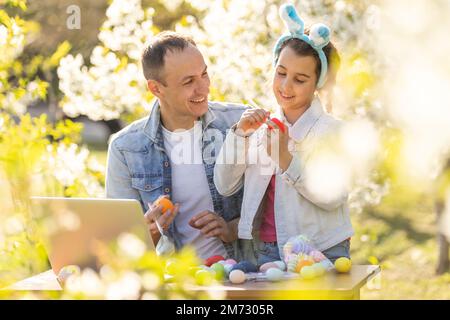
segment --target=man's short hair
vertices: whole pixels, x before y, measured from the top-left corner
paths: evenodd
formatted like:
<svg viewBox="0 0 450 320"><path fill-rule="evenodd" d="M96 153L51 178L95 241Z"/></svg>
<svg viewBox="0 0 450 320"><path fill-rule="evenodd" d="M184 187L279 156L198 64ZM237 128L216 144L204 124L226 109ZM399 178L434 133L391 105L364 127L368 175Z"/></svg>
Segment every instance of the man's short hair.
<svg viewBox="0 0 450 320"><path fill-rule="evenodd" d="M175 32L166 31L160 33L155 36L144 50L142 56L142 64L144 76L147 80L153 79L162 82L164 81L162 73L164 65L164 59L168 50L172 52L176 50L182 51L190 45L197 47L196 44L191 37Z"/></svg>

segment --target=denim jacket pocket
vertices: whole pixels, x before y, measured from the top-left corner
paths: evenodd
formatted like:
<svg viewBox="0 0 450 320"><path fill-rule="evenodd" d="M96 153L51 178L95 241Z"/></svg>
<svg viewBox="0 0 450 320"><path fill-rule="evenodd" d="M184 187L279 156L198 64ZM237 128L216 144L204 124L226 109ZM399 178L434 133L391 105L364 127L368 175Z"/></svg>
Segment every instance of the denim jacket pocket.
<svg viewBox="0 0 450 320"><path fill-rule="evenodd" d="M132 188L138 190L144 203L147 209L147 202L154 202L159 196L163 194L162 189L163 184L162 177L158 176L151 176L143 174L135 174L131 180L131 184Z"/></svg>
<svg viewBox="0 0 450 320"><path fill-rule="evenodd" d="M158 188L162 188L162 179L158 177L133 177L132 180L132 187L140 191L149 192L151 192Z"/></svg>

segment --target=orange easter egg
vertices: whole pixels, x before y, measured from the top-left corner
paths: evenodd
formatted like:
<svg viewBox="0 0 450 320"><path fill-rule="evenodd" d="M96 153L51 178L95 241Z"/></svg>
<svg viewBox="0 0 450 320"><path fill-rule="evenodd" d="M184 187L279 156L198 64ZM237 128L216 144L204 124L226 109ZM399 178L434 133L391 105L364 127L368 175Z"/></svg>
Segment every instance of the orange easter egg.
<svg viewBox="0 0 450 320"><path fill-rule="evenodd" d="M295 269L295 272L300 273L302 268L305 266L310 266L314 264L314 262L310 260L309 260L301 259L303 260L299 260Z"/></svg>
<svg viewBox="0 0 450 320"><path fill-rule="evenodd" d="M153 204L156 206L161 206L162 208L162 212L163 214L168 210L172 211L174 209L174 205L170 199L166 197L162 196L160 196Z"/></svg>

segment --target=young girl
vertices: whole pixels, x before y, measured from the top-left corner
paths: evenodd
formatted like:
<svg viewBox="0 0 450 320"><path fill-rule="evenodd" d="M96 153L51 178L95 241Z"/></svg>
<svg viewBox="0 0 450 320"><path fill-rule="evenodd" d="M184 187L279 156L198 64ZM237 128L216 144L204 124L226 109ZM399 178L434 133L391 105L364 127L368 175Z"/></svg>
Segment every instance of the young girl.
<svg viewBox="0 0 450 320"><path fill-rule="evenodd" d="M275 72L272 85L274 94L281 109L280 115L281 125L269 120L269 113L261 108L249 108L228 133L216 162L214 180L218 191L225 196L232 195L244 185L244 195L238 231L240 239L255 239L258 247L256 257L258 265L271 261L280 260L283 246L290 237L303 234L333 262L341 256L349 257L349 239L353 234L347 203L347 190L343 187L331 193L319 190L312 182L313 169L319 158L314 156L316 150L323 149L324 142L330 136L336 136L340 122L325 112L316 94L317 90L326 85L328 89L333 84L339 61L336 50L329 40L329 30L324 24L315 24L305 35L303 22L292 5L285 5L280 8L280 14L288 28L289 32L280 37L274 49ZM267 142L263 144L259 143L265 136ZM323 176L323 181L331 177ZM281 130L270 130L277 127Z"/></svg>

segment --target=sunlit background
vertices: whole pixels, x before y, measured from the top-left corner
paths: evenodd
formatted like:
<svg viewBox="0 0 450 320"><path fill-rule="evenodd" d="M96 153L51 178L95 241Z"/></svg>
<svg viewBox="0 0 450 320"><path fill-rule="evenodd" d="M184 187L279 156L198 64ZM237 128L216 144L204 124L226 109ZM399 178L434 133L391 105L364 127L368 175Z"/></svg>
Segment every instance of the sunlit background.
<svg viewBox="0 0 450 320"><path fill-rule="evenodd" d="M141 50L152 36L163 30L175 30L192 35L206 59L212 80L210 99L243 103L253 101L270 110L277 108L270 89L272 45L284 30L277 8L285 1L238 0L216 1L192 0L181 1L133 0L90 1L84 0L44 1L0 0L0 286L36 273L44 267L45 254L40 247L38 228L33 227L28 201L30 195L103 197L107 138L127 124L148 114L152 96L146 90L139 59ZM356 233L351 242L351 253L354 264L380 264L383 270L380 286L363 288L361 299L450 299L450 272L448 260L448 243L450 235L450 43L447 39L450 28L450 2L445 0L386 1L352 0L305 0L293 2L307 23L324 22L332 28L332 39L341 54L342 64L334 91L320 93L330 112L347 121L336 143L342 151L315 161L310 181L313 190L333 196L343 185L351 187L350 199L351 217ZM162 273L167 263L149 255L123 254L123 248L131 246L139 252L139 240L124 234L114 252L126 260L96 274L88 270L70 284L65 298L165 298L190 296L183 286L169 292L162 290ZM196 264L193 252L185 251L177 258L181 267L171 272L183 279L189 278L188 267ZM68 7L80 9L79 25L72 19L75 12Z"/></svg>

